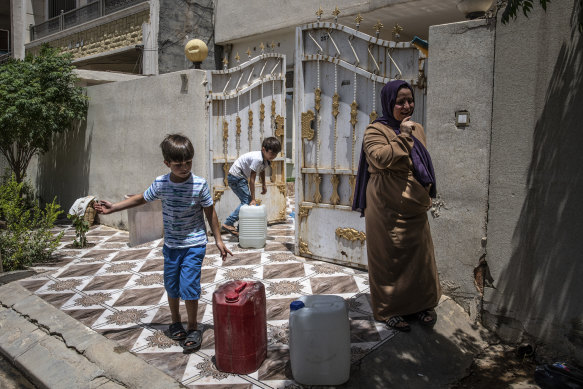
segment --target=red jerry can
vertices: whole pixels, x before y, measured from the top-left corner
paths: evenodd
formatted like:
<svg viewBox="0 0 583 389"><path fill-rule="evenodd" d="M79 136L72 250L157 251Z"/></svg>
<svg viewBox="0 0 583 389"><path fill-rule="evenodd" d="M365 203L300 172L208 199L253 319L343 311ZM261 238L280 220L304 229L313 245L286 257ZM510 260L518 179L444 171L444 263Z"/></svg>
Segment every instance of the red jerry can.
<svg viewBox="0 0 583 389"><path fill-rule="evenodd" d="M258 281L247 281L235 280L219 285L213 294L213 308L215 351L216 366L219 371L240 374L247 374L258 370L265 358L267 353L266 298L264 285Z"/></svg>

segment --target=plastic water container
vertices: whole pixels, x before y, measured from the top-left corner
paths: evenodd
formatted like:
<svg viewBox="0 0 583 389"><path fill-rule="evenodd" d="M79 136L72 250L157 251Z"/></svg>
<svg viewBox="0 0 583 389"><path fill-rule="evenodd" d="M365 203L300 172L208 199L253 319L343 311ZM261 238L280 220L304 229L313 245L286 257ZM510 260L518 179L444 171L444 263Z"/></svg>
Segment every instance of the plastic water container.
<svg viewBox="0 0 583 389"><path fill-rule="evenodd" d="M221 371L238 374L247 374L258 370L265 358L267 353L266 300L264 285L258 281L245 281L235 280L219 285L212 295L213 310L216 368Z"/></svg>
<svg viewBox="0 0 583 389"><path fill-rule="evenodd" d="M252 205L254 206L244 205L240 207L239 216L239 245L244 248L263 248L266 242L267 224L267 217L265 205Z"/></svg>
<svg viewBox="0 0 583 389"><path fill-rule="evenodd" d="M348 306L344 299L338 296L330 295L313 295L309 296L303 296L290 304L289 331L290 356L292 373L295 381L304 385L339 385L349 380L351 355L350 340L350 327L348 317Z"/></svg>

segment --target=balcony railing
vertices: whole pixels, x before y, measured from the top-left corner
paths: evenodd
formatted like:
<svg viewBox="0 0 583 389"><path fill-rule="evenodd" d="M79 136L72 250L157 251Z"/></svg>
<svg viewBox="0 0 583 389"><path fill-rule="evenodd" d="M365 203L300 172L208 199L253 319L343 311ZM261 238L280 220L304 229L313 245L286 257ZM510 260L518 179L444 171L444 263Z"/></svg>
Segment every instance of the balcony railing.
<svg viewBox="0 0 583 389"><path fill-rule="evenodd" d="M97 0L82 7L77 8L67 12L61 11L60 15L52 18L40 24L30 26L30 40L33 41L55 33L84 23L143 2L148 0Z"/></svg>

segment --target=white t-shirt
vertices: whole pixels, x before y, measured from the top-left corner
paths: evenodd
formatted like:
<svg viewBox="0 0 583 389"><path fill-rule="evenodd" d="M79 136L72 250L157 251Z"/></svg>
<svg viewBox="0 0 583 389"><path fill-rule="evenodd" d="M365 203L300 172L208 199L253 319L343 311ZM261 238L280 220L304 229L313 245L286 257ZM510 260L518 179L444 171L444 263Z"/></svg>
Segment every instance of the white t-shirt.
<svg viewBox="0 0 583 389"><path fill-rule="evenodd" d="M259 173L265 169L269 165L269 161L263 159L262 151L253 151L244 154L237 159L230 168L229 173L230 174L236 177L243 177L249 179L252 170Z"/></svg>

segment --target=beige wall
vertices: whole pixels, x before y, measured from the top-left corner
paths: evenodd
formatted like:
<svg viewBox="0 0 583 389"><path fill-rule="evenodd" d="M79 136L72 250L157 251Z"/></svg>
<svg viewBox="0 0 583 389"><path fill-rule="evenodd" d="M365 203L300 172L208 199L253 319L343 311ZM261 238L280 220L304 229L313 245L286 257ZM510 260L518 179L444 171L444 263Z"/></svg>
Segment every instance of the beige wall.
<svg viewBox="0 0 583 389"><path fill-rule="evenodd" d="M443 205L440 209L440 216L431 220L432 233L440 275L445 293L465 308L473 317L477 317L481 307L479 294L474 284L474 270L486 254L483 239L486 235L489 171L489 160L492 107L492 84L494 64L494 53L495 21L479 20L455 23L431 27L428 62L427 117L426 133L437 179L437 190ZM469 111L470 125L466 127L456 127L455 113L462 110Z"/></svg>
<svg viewBox="0 0 583 389"><path fill-rule="evenodd" d="M581 122L583 115L583 40L574 23L573 0L549 5L546 14L537 4L528 19L521 15L506 26L500 22L487 28L483 21L432 27L430 38L427 141L436 167L438 187L446 204L441 217L432 221L439 271L447 294L459 300L467 307L479 294L473 283L481 284L482 279L474 276L473 267L479 273L487 268L477 266L482 255L487 262L491 285L484 288L482 322L508 341L528 341L531 335L565 355L583 358L583 294L580 290L583 219L580 196L583 191L583 176L579 173L583 163ZM452 124L456 108L470 110L471 125L461 130ZM480 244L480 234L487 238L484 248Z"/></svg>
<svg viewBox="0 0 583 389"><path fill-rule="evenodd" d="M487 252L496 290L488 288L485 298L486 322L510 338L524 330L568 352L583 357L583 294L579 286L582 273L580 260L583 249L583 209L580 205L580 197L583 192L583 179L581 175L583 134L581 130L583 115L583 40L575 24L574 0L550 4L545 14L538 5L528 20L520 15L517 21L507 25L497 24L496 40L490 192Z"/></svg>
<svg viewBox="0 0 583 389"><path fill-rule="evenodd" d="M158 76L87 87L90 101L86 124L60 138L53 146L52 151L40 158L36 172L36 184L43 199L51 200L55 195L63 208L67 211L76 198L89 195L114 202L122 200L125 195L143 192L153 181L156 176L167 173L159 145L166 134L179 132L191 138L195 147L194 174L204 177L208 176L208 120L205 109L204 71L191 70ZM127 211L101 217L100 223L127 229Z"/></svg>
<svg viewBox="0 0 583 389"><path fill-rule="evenodd" d="M315 22L316 18L315 12L321 7L323 11L321 21L334 21L332 13L336 6L340 11L338 22L351 27L355 26L354 17L360 13L364 19L361 25L361 31L374 35L373 25L380 20L384 27L381 33L381 38L390 40L392 27L398 22L404 28L402 35L404 40L409 40L415 35L427 38L428 27L431 25L463 20L464 16L456 9L457 0L442 0L438 2L433 0L364 0L355 2L350 0L324 0L316 2L312 0L299 0L247 1L217 0L216 39L217 44L228 43L244 38L261 34L270 34L279 30L285 30L292 29L299 25Z"/></svg>

